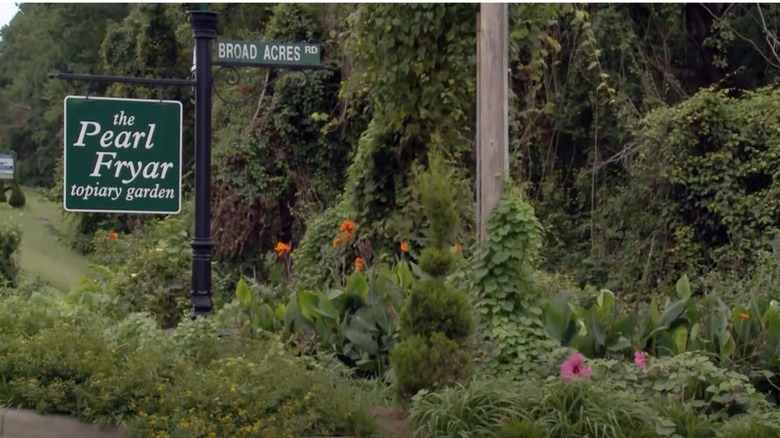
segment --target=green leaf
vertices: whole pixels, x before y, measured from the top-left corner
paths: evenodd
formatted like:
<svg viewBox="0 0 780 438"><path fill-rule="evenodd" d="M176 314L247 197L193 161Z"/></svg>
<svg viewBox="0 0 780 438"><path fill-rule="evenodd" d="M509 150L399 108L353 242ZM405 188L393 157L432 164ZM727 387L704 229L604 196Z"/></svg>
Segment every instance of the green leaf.
<svg viewBox="0 0 780 438"><path fill-rule="evenodd" d="M733 353L735 349L735 343L733 337L729 331L722 331L719 336L719 342L720 352L721 358L729 358Z"/></svg>
<svg viewBox="0 0 780 438"><path fill-rule="evenodd" d="M274 316L276 320L283 321L285 320L286 312L286 308L284 304L280 303L274 312Z"/></svg>
<svg viewBox="0 0 780 438"><path fill-rule="evenodd" d="M350 276L347 281L345 292L351 296L358 297L364 302L366 301L369 288L368 282L363 274L359 271L354 271Z"/></svg>
<svg viewBox="0 0 780 438"><path fill-rule="evenodd" d="M339 315L338 311L334 306L332 302L324 295L317 295L316 304L313 306L313 310L318 314L324 317L329 319L334 320L338 319Z"/></svg>
<svg viewBox="0 0 780 438"><path fill-rule="evenodd" d="M664 419L660 419L656 424L655 428L655 432L661 437L667 438L667 437L671 438L676 434L677 428L676 424L669 420Z"/></svg>
<svg viewBox="0 0 780 438"><path fill-rule="evenodd" d="M679 325L674 331L673 335L673 339L674 345L676 349L676 353L679 354L686 351L687 346L688 332L688 328L684 325Z"/></svg>
<svg viewBox="0 0 780 438"><path fill-rule="evenodd" d="M371 354L376 354L378 351L378 346L372 337L360 331L350 328L349 328L344 331L344 336L352 343L356 346L365 351Z"/></svg>
<svg viewBox="0 0 780 438"><path fill-rule="evenodd" d="M285 314L285 325L287 329L292 331L296 329L295 324L297 321L299 313L299 307L297 301L297 292L293 292L290 297L287 304Z"/></svg>
<svg viewBox="0 0 780 438"><path fill-rule="evenodd" d="M683 299L676 302L669 306L661 315L658 321L658 326L659 328L663 327L667 328L671 327L674 322L684 313L687 304L687 300Z"/></svg>
<svg viewBox="0 0 780 438"><path fill-rule="evenodd" d="M777 302L773 300L770 304L766 312L767 326L767 334L769 339L776 343L780 342L780 309Z"/></svg>
<svg viewBox="0 0 780 438"><path fill-rule="evenodd" d="M650 309L649 308L650 316L650 321L651 323L650 328L652 329L658 327L659 323L659 312L658 308L657 297L655 293L653 293L651 298Z"/></svg>
<svg viewBox="0 0 780 438"><path fill-rule="evenodd" d="M613 306L615 302L615 297L612 291L606 289L602 289L599 294L597 298L597 302L603 313L609 312Z"/></svg>
<svg viewBox="0 0 780 438"><path fill-rule="evenodd" d="M258 323L259 327L266 331L273 331L273 311L270 305L264 303L260 308L258 312Z"/></svg>
<svg viewBox="0 0 780 438"><path fill-rule="evenodd" d="M570 294L562 293L555 296L545 305L543 313L544 317L545 331L553 338L565 344L565 335L570 325L572 317L572 311L569 305L571 298Z"/></svg>
<svg viewBox="0 0 780 438"><path fill-rule="evenodd" d="M404 288L410 287L413 281L412 273L408 263L404 260L401 260L396 267L396 273L398 277L399 281L399 287Z"/></svg>
<svg viewBox="0 0 780 438"><path fill-rule="evenodd" d="M599 351L605 347L606 338L606 334L605 329L595 312L590 314L589 323L589 331L593 336L595 344L596 349L594 350Z"/></svg>
<svg viewBox="0 0 780 438"><path fill-rule="evenodd" d="M676 283L676 290L680 299L686 300L690 299L691 295L691 289L690 282L687 275L683 275Z"/></svg>
<svg viewBox="0 0 780 438"><path fill-rule="evenodd" d="M620 336L617 341L612 344L608 347L608 351L613 352L619 352L623 350L629 349L632 347L631 343L626 337Z"/></svg>
<svg viewBox="0 0 780 438"><path fill-rule="evenodd" d="M327 291L326 295L327 299L331 300L331 301L336 299L340 297L346 293L343 290L339 289L331 289Z"/></svg>
<svg viewBox="0 0 780 438"><path fill-rule="evenodd" d="M308 319L314 319L316 314L315 307L316 299L314 295L306 291L299 291L297 294L298 301L298 305L302 316Z"/></svg>
<svg viewBox="0 0 780 438"><path fill-rule="evenodd" d="M235 293L237 299L243 306L247 307L251 305L252 297L251 292L246 282L242 276L238 282Z"/></svg>

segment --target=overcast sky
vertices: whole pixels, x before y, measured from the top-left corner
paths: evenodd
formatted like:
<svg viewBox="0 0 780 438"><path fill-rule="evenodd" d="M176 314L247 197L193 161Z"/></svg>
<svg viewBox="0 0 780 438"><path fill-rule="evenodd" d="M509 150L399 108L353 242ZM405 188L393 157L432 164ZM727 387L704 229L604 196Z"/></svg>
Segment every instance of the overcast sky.
<svg viewBox="0 0 780 438"><path fill-rule="evenodd" d="M3 1L4 2L0 2L0 29L4 26L9 23L17 11L17 7L15 2L11 1L7 2Z"/></svg>

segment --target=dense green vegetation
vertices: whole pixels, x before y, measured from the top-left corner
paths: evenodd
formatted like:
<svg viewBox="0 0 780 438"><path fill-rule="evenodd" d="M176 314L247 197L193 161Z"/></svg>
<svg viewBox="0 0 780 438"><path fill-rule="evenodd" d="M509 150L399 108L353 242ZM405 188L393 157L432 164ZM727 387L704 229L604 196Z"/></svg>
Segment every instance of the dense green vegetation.
<svg viewBox="0 0 780 438"><path fill-rule="evenodd" d="M510 173L503 198L489 219L486 241L475 243L476 4L218 4L221 37L321 43L326 69L306 73L248 68L237 85L217 84L219 94L244 103L215 101L212 204L217 310L202 326L188 321L191 205L176 217L63 213L63 241L94 263L92 273L76 285L84 266L63 272L47 259L66 249L39 250L56 239L29 220L9 225L8 217L34 214L45 206L38 193L61 202L62 98L68 93L182 100L187 120L192 120L191 89L71 83L46 79L49 70L187 78L193 46L184 4L21 4L21 13L0 32L0 144L19 156L19 182L0 188L16 209L0 206L0 277L4 306L22 309L0 314L0 331L7 340L0 358L0 402L70 413L88 420L125 424L141 436L275 436L321 433L379 434L366 410L351 404L331 409L340 400L369 400L375 407L396 402L407 414L410 437L775 437L780 396L780 213L778 206L780 150L777 37L780 9L772 4L510 4ZM272 368L290 365L289 380L271 392ZM185 147L185 186L191 188L192 150ZM121 345L133 361L126 363L106 354ZM68 293L64 297L43 289L36 277ZM194 347L213 350L213 356L192 357ZM143 363L153 364L154 377L139 372ZM184 144L192 144L192 126L185 127ZM213 415L189 417L189 409Z"/></svg>

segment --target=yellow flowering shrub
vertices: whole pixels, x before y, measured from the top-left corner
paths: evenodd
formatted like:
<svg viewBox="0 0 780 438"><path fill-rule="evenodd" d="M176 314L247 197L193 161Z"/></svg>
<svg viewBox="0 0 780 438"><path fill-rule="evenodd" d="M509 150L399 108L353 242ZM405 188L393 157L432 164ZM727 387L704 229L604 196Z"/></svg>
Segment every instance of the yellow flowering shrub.
<svg viewBox="0 0 780 438"><path fill-rule="evenodd" d="M311 359L293 356L276 338L219 337L211 320L185 321L173 332L160 329L152 316L133 314L118 322L101 315L36 295L28 301L9 297L0 308L0 333L5 341L0 344L0 396L11 405L68 414L96 423L125 425L132 436L182 438L215 437L246 437L297 438L301 436L372 436L375 425L367 410L368 403L362 393L335 372L323 369Z"/></svg>

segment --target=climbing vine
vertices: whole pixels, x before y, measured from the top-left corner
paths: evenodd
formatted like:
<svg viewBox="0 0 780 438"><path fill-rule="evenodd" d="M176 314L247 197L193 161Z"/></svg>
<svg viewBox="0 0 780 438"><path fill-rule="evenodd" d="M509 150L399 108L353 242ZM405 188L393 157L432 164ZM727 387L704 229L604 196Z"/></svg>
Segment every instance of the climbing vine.
<svg viewBox="0 0 780 438"><path fill-rule="evenodd" d="M336 130L323 132L323 122L318 114L331 114L338 105L340 76L338 72L338 50L324 53L325 69L306 73L256 69L241 71L242 83L222 90L228 98L246 102L241 104L215 102L215 172L213 232L217 258L235 261L256 259L258 255L270 249L276 241L297 242L309 217L329 206L340 190L350 155L349 137ZM279 4L272 9L263 33L266 41L319 42L327 32L322 26L327 10L318 5Z"/></svg>
<svg viewBox="0 0 780 438"><path fill-rule="evenodd" d="M478 319L478 333L483 340L481 353L486 366L492 371L521 377L535 371L546 353L553 350L555 344L545 336L541 306L544 291L535 278L534 261L541 246L542 230L532 207L525 199L520 189L507 182L505 192L488 220L486 239L477 253L473 274L477 293L474 304Z"/></svg>
<svg viewBox="0 0 780 438"><path fill-rule="evenodd" d="M424 162L427 149L438 144L449 157L468 168L472 167L473 122L476 10L475 5L455 4L422 4L396 5L362 4L349 19L350 27L346 47L352 69L342 88L342 98L354 101L366 100L371 119L358 144L356 154L349 169L345 189L352 208L358 214L357 218L378 248L388 248L400 239L422 241L420 219L403 210L410 198L409 181L413 163ZM470 199L471 195L463 192L458 199Z"/></svg>

